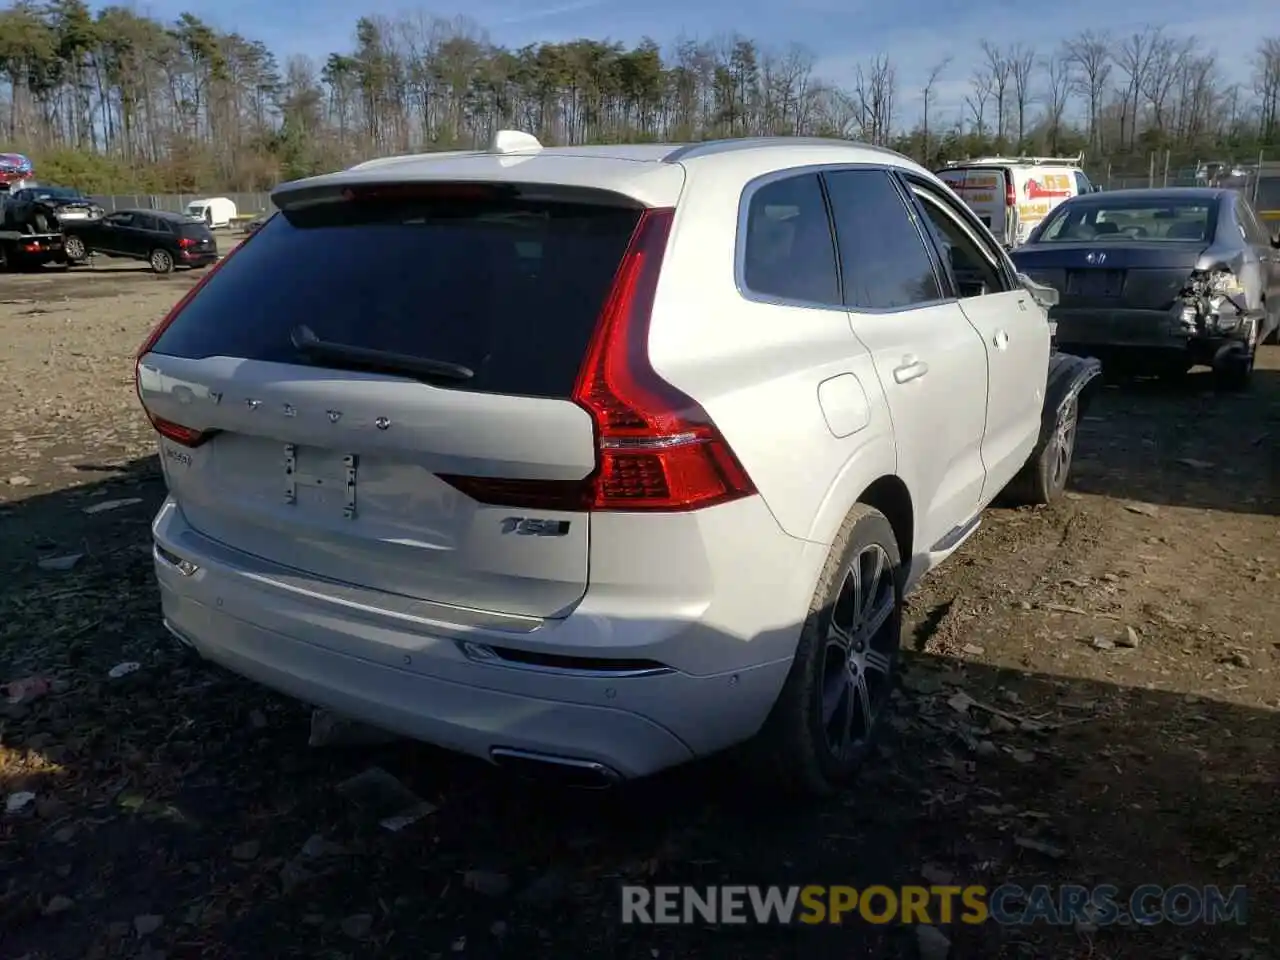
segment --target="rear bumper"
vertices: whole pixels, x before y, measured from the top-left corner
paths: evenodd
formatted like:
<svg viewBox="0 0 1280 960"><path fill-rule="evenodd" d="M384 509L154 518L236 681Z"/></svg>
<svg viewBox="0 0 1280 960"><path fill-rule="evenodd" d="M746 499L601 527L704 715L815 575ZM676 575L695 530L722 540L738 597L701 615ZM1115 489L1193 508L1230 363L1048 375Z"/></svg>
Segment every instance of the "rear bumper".
<svg viewBox="0 0 1280 960"><path fill-rule="evenodd" d="M465 631L352 603L349 596L284 588L263 571L263 562L211 541L190 528L172 498L163 505L154 523L155 563L166 626L205 657L259 683L400 734L485 759L503 748L602 764L624 777L643 776L748 739L761 727L790 668L801 615L781 617L791 626L760 630L746 640L709 627L707 614L691 620L687 610L641 612L621 602L611 614L590 592L574 613L525 635L473 629ZM723 664L725 669L696 673L687 668L569 670L477 658L485 647L574 649L598 656L628 634L631 639L616 656L670 663L672 649L682 648L692 665ZM772 599L780 606L793 602L783 583ZM725 588L738 593L751 586L729 576ZM807 558L811 545L791 540Z"/></svg>
<svg viewBox="0 0 1280 960"><path fill-rule="evenodd" d="M1209 363L1222 347L1245 341L1247 328L1244 324L1229 332L1203 328L1184 318L1181 303L1176 309L1165 311L1120 309L1053 308L1050 319L1057 324L1056 342L1064 352L1082 354L1122 351L1144 351L1156 359L1161 355L1188 355L1193 362Z"/></svg>
<svg viewBox="0 0 1280 960"><path fill-rule="evenodd" d="M194 267L199 267L211 265L217 261L218 257L217 253L205 253L193 254L181 253L175 261L180 265Z"/></svg>

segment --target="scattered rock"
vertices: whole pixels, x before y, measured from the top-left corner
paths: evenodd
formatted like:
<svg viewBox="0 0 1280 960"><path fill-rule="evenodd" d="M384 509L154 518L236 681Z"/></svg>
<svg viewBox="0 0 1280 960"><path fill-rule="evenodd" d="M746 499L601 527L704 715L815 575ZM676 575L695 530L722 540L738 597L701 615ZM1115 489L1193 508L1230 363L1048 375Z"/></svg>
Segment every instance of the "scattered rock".
<svg viewBox="0 0 1280 960"><path fill-rule="evenodd" d="M141 668L141 664L133 661L127 661L119 663L108 671L108 677L112 679L120 679L137 671Z"/></svg>
<svg viewBox="0 0 1280 960"><path fill-rule="evenodd" d="M1010 751L1010 756L1017 762L1021 764L1029 764L1035 762L1036 758L1036 754L1032 751L1021 749L1014 749Z"/></svg>
<svg viewBox="0 0 1280 960"><path fill-rule="evenodd" d="M932 885L948 886L952 884L955 875L951 872L936 864L930 863L925 863L921 869L921 876Z"/></svg>
<svg viewBox="0 0 1280 960"><path fill-rule="evenodd" d="M1159 509L1154 505L1148 503L1138 502L1129 502L1124 504L1125 509L1129 512L1150 517L1156 517L1159 513Z"/></svg>
<svg viewBox="0 0 1280 960"><path fill-rule="evenodd" d="M296 859L290 859L284 863L279 874L282 892L288 895L312 879L314 875Z"/></svg>
<svg viewBox="0 0 1280 960"><path fill-rule="evenodd" d="M5 811L8 814L17 814L25 811L34 804L36 796L33 792L27 791L20 791L9 794L6 800Z"/></svg>
<svg viewBox="0 0 1280 960"><path fill-rule="evenodd" d="M5 686L8 703L12 705L25 705L40 699L51 691L52 685L48 680L42 677L31 677L9 682Z"/></svg>
<svg viewBox="0 0 1280 960"><path fill-rule="evenodd" d="M261 847L260 841L256 840L247 840L232 847L231 854L233 858L238 861L245 862L251 861L256 859L260 853Z"/></svg>
<svg viewBox="0 0 1280 960"><path fill-rule="evenodd" d="M1180 458L1176 461L1181 465L1198 470L1209 469L1215 466L1214 463L1189 457L1187 458Z"/></svg>
<svg viewBox="0 0 1280 960"><path fill-rule="evenodd" d="M491 935L498 939L503 939L506 935L508 931L508 926L506 922L501 920L497 920L491 925L490 930Z"/></svg>
<svg viewBox="0 0 1280 960"><path fill-rule="evenodd" d="M30 478L20 475L16 475L8 477L7 482L10 486L23 487L31 485L32 481Z"/></svg>
<svg viewBox="0 0 1280 960"><path fill-rule="evenodd" d="M308 860L316 860L345 854L346 850L343 846L327 839L319 834L314 834L301 846L300 855Z"/></svg>
<svg viewBox="0 0 1280 960"><path fill-rule="evenodd" d="M87 515L92 515L117 509L141 503L142 498L123 498L119 499L103 501L81 509Z"/></svg>
<svg viewBox="0 0 1280 960"><path fill-rule="evenodd" d="M366 913L361 913L345 917L340 924L343 934L352 939L362 940L368 937L372 929L373 923L373 915Z"/></svg>
<svg viewBox="0 0 1280 960"><path fill-rule="evenodd" d="M1111 650L1115 648L1115 643L1106 637L1094 637L1091 644L1095 649L1102 650Z"/></svg>
<svg viewBox="0 0 1280 960"><path fill-rule="evenodd" d="M946 960L950 953L951 943L948 937L935 927L929 925L921 924L916 927L916 938L919 960Z"/></svg>
<svg viewBox="0 0 1280 960"><path fill-rule="evenodd" d="M163 923L163 915L144 914L135 916L133 922L133 928L139 938L144 938L154 933L159 930Z"/></svg>
<svg viewBox="0 0 1280 960"><path fill-rule="evenodd" d="M398 832L418 820L435 812L438 807L421 799L390 773L378 767L370 767L361 773L339 784L337 789L340 794L374 818L386 829L392 832Z"/></svg>
<svg viewBox="0 0 1280 960"><path fill-rule="evenodd" d="M1117 641L1118 645L1127 648L1135 648L1139 646L1140 642L1140 635L1134 627L1130 626L1125 626L1125 636L1121 639Z"/></svg>
<svg viewBox="0 0 1280 960"><path fill-rule="evenodd" d="M465 952L467 943L467 938L463 936L455 939L451 944L451 951L455 953L460 953Z"/></svg>
<svg viewBox="0 0 1280 960"><path fill-rule="evenodd" d="M471 890L486 896L495 897L503 896L510 890L511 884L510 878L504 874L496 872L483 870L469 870L463 873L463 885L465 889Z"/></svg>
<svg viewBox="0 0 1280 960"><path fill-rule="evenodd" d="M1251 669L1253 665L1249 656L1243 652L1239 651L1233 651L1225 657L1225 662L1233 666L1244 669Z"/></svg>
<svg viewBox="0 0 1280 960"><path fill-rule="evenodd" d="M982 646L974 644L966 644L962 646L962 651L967 654L976 656L978 655L982 655L985 651Z"/></svg>
<svg viewBox="0 0 1280 960"><path fill-rule="evenodd" d="M74 905L74 901L69 897L62 895L54 895L47 902L41 912L45 916L54 916L65 912L71 909Z"/></svg>
<svg viewBox="0 0 1280 960"><path fill-rule="evenodd" d="M1039 853L1052 859L1064 859L1067 852L1062 848L1028 837L1015 837L1015 845L1023 849Z"/></svg>
<svg viewBox="0 0 1280 960"><path fill-rule="evenodd" d="M567 891L567 879L562 873L556 870L551 870L541 876L521 892L518 899L523 903L542 906L553 904L563 899Z"/></svg>
<svg viewBox="0 0 1280 960"><path fill-rule="evenodd" d="M250 726L254 729L264 729L268 724L267 718L261 710L254 709L249 712L249 720Z"/></svg>
<svg viewBox="0 0 1280 960"><path fill-rule="evenodd" d="M79 553L40 559L37 564L40 569L48 571L68 571L75 567L85 554Z"/></svg>

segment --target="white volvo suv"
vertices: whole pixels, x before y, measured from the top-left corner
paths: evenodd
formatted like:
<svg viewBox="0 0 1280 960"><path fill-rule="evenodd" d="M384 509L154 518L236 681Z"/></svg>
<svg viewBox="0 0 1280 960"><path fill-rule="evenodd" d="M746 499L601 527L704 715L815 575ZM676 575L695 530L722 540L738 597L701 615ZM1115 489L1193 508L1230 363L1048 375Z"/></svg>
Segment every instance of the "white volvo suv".
<svg viewBox="0 0 1280 960"><path fill-rule="evenodd" d="M982 511L1004 488L1045 503L1066 483L1077 415L1098 364L1052 353L1045 292L1018 275L990 233L934 175L898 154L845 141L752 139L693 144L544 148L529 134L502 130L488 150L388 158L277 188L275 215L204 278L148 337L137 358L137 392L156 431L169 495L153 523L155 563L167 629L207 658L269 686L393 731L502 764L538 766L590 784L640 776L742 743L777 762L779 781L829 793L853 775L883 712L898 658L903 594L974 532Z"/></svg>

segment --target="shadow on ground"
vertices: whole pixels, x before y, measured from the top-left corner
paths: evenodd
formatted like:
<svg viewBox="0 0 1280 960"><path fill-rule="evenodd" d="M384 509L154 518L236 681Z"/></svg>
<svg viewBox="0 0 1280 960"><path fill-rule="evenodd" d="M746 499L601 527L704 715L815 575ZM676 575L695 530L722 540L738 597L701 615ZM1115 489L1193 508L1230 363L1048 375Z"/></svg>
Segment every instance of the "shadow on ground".
<svg viewBox="0 0 1280 960"><path fill-rule="evenodd" d="M1211 373L1198 370L1173 383L1151 380L1106 384L1080 427L1080 448L1072 474L1072 487L1078 491L1155 504L1280 516L1280 394L1280 369L1255 369L1252 388L1239 394L1214 392ZM1273 365L1280 356L1280 348L1263 349Z"/></svg>
<svg viewBox="0 0 1280 960"><path fill-rule="evenodd" d="M952 958L1261 958L1260 946L1280 941L1275 887L1280 851L1274 819L1280 780L1278 715L1272 711L915 653L909 658L892 730L856 790L842 801L806 808L764 794L724 761L705 762L610 794L565 794L501 776L486 766L415 744L320 750L306 746L309 710L191 658L169 640L159 623L146 527L164 493L154 457L113 470L85 458L86 486L0 504L0 681L35 676L56 682L32 703L0 704L0 794L30 791L36 798L0 819L0 954L15 957L354 957L782 957L917 957L913 931L858 923L841 929L626 927L618 924L619 884L982 883L1247 884L1252 906L1248 926L1083 929L951 927ZM1275 371L1256 396L1225 398L1138 388L1105 393L1082 437L1081 489L1151 502L1275 513L1253 434L1275 429ZM396 834L369 820L336 791L338 783L376 764L439 809ZM1202 451L1193 428L1206 417L1239 440ZM1212 462L1170 482L1178 457ZM78 555L69 570L43 570L37 561ZM140 669L117 680L108 671L128 660Z"/></svg>

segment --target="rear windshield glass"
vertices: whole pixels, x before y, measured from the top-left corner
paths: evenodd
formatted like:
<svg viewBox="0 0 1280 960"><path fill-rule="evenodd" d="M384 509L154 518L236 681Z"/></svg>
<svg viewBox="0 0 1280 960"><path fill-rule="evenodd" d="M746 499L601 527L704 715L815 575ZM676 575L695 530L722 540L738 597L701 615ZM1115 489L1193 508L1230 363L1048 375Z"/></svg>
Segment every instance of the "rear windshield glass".
<svg viewBox="0 0 1280 960"><path fill-rule="evenodd" d="M1060 205L1046 222L1036 242L1090 242L1112 240L1127 240L1185 242L1190 241L1206 243L1213 240L1213 228L1217 218L1217 202L1200 198L1181 198L1159 197L1098 202L1068 203Z"/></svg>
<svg viewBox="0 0 1280 960"><path fill-rule="evenodd" d="M289 363L307 363L290 340L293 328L305 323L319 340L464 365L476 373L464 383L443 385L484 392L551 397L569 397L595 324L639 215L636 209L593 204L528 201L511 196L493 200L407 200L328 203L272 217L211 280L159 339L154 352L189 358L220 356Z"/></svg>
<svg viewBox="0 0 1280 960"><path fill-rule="evenodd" d="M175 230L180 236L203 238L211 236L208 226L202 221L195 222L189 221L167 221L171 230Z"/></svg>

